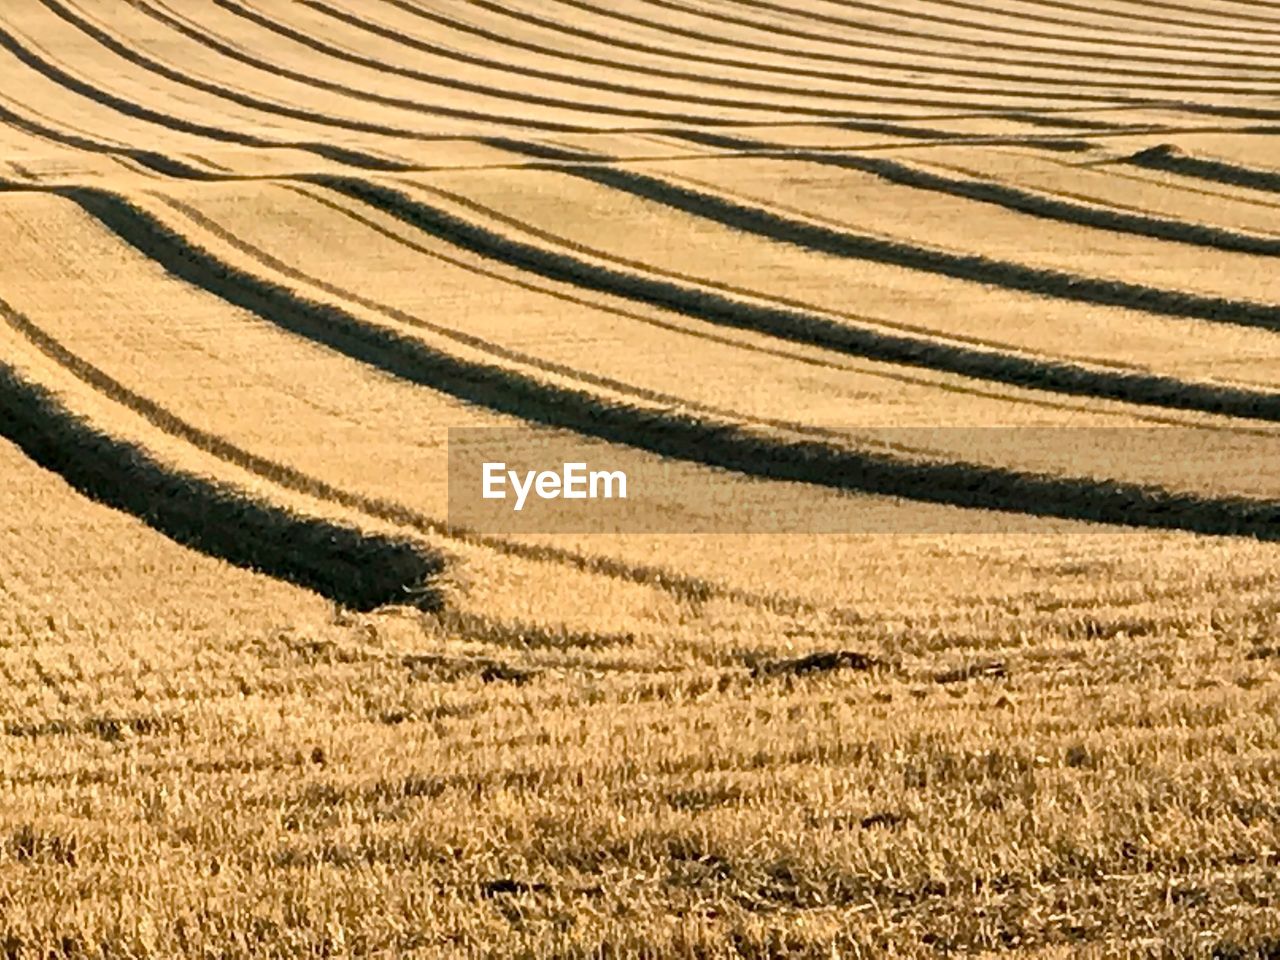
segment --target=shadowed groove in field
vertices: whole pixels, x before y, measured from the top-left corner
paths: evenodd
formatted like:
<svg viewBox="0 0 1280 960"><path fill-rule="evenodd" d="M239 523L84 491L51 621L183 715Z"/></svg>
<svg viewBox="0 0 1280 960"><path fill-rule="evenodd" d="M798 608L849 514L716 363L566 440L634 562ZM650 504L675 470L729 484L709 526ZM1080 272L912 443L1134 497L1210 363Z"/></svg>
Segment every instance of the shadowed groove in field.
<svg viewBox="0 0 1280 960"><path fill-rule="evenodd" d="M414 7L399 0L386 0L391 4L421 19L454 31L478 37L488 42L566 61L582 66L605 67L610 70L714 85L728 89L802 96L806 91L793 87L738 78L717 77L709 78L706 74L657 66L653 62L639 63L622 62L614 58L593 56L576 50L535 43L522 38L493 31L445 16L438 12ZM354 15L317 0L300 0L305 6L338 19L357 19ZM606 36L578 30L578 35L633 49L646 49L644 45L629 43L622 39L612 41ZM860 101L859 95L825 91L821 94L826 99ZM848 79L839 75L797 70L797 75L815 78ZM737 65L734 61L703 60L721 65ZM663 55L682 60L679 53L667 50ZM572 82L587 83L586 78L574 77ZM604 87L601 81L592 79L590 85ZM660 52L660 48L651 48L649 52ZM515 69L509 63L505 69Z"/></svg>
<svg viewBox="0 0 1280 960"><path fill-rule="evenodd" d="M1275 35L1276 28L1240 26L1228 27L1224 25L1166 17L1153 17L1134 12L1118 13L1078 4L1048 0L1036 0L1037 7L1100 15L1123 21L1127 24L1142 23L1160 27L1176 26L1210 31L1256 33L1262 36ZM933 0L935 5L967 11L988 14L997 13L1002 17L1052 25L1086 29L1098 32L1116 30L1116 26L1109 24L1082 24L1077 20L1007 9L999 9L959 0ZM1220 39L1210 35L1199 36L1155 31L1156 35L1166 36L1173 40L1191 39L1216 42ZM1233 14L1242 20L1280 25L1279 21ZM740 5L758 7L775 7L771 4L757 3L752 0L733 0ZM1249 42L1248 38L1230 38L1221 38L1227 42ZM857 7L861 5L834 0L837 5ZM1063 34L1062 40L1089 38L1075 38ZM1149 3L1145 6L1160 6Z"/></svg>
<svg viewBox="0 0 1280 960"><path fill-rule="evenodd" d="M705 51L679 50L639 42L634 38L614 36L589 30L577 25L548 20L526 12L506 9L484 0L472 0L472 5L515 20L606 46L614 46L682 62L698 62L774 74L850 83L849 73L800 67L795 64L762 63L708 55ZM578 51L539 44L443 16L440 12L423 9L403 0L383 1L423 20L493 42L586 65L706 82L707 75L659 68L650 63L622 63L603 57L593 57ZM985 65L1042 68L1046 65L1040 60L930 52L906 47L861 43L881 52L911 54L908 64L917 63L922 55L945 61L981 63ZM1089 65L1092 71L1120 76L1184 81L1190 78L1228 82L1234 77L1198 76L1188 70L1170 71L1129 68L1109 63ZM989 70L965 69L931 63L927 65L929 73L1001 81L1019 81L1023 76ZM734 78L716 77L713 82L728 88L754 89L766 92L796 92L791 88ZM844 63L899 72L915 69L900 59L847 58ZM1081 77L1065 78L1035 78L1035 82L1050 85L1109 86L1107 81ZM329 6L319 0L299 0L314 9L327 12ZM1111 86L1125 85L1124 79ZM1257 82L1257 78L1247 78L1248 82ZM1259 70L1272 69L1263 64Z"/></svg>
<svg viewBox="0 0 1280 960"><path fill-rule="evenodd" d="M56 0L39 0L46 8L105 48L131 63L171 81L256 110L333 128L411 140L435 140L438 136L411 129L335 116L256 97L233 87L207 81L175 69L125 44L66 8ZM436 116L520 125L534 128L564 131L580 129L578 125L511 117L503 117L441 105L429 105L356 90L307 74L291 71L243 53L226 44L219 44L219 53L266 71L313 86L376 102L392 101L392 105ZM690 122L715 123L714 118L692 118Z"/></svg>
<svg viewBox="0 0 1280 960"><path fill-rule="evenodd" d="M388 172L406 170L408 165L362 151L326 143L272 141L253 135L190 122L146 107L110 93L74 77L21 45L0 27L0 44L25 64L66 89L122 114L182 132L205 136L216 141L257 148L300 150L350 166ZM214 175L157 152L121 147L58 130L21 116L0 105L0 118L36 135L85 150L127 156L157 172L189 179L215 179Z"/></svg>
<svg viewBox="0 0 1280 960"><path fill-rule="evenodd" d="M1280 238L1255 235L1212 226L1083 203L987 180L946 175L889 159L847 155L807 154L802 152L795 155L797 159L866 172L895 184L955 196L1054 221L1221 250L1266 256L1280 256ZM779 145L711 134L723 145L770 150L777 149Z"/></svg>
<svg viewBox="0 0 1280 960"><path fill-rule="evenodd" d="M1265 256L1280 256L1280 238L1251 234L1215 226L1094 205L991 181L949 176L881 158L843 157L833 162L837 165L864 171L896 184L943 193L1054 221L1219 250Z"/></svg>
<svg viewBox="0 0 1280 960"><path fill-rule="evenodd" d="M405 541L365 533L324 520L304 517L160 463L138 446L106 435L70 413L52 395L0 362L0 433L39 465L58 474L85 496L137 518L174 541L211 556L304 587L347 607L365 611L392 603L410 604L427 609L440 605L440 595L431 583L445 565L440 557Z"/></svg>
<svg viewBox="0 0 1280 960"><path fill-rule="evenodd" d="M59 366L110 399L135 412L158 429L224 461L288 489L432 535L442 535L517 558L554 563L656 588L689 600L702 601L721 598L787 613L814 612L808 605L790 598L751 594L659 568L627 564L612 559L508 541L446 526L400 505L346 491L283 464L250 453L219 436L191 425L160 405L138 394L71 350L0 299L0 318ZM429 605L442 624L478 641L508 645L566 648L582 648L627 645L634 639L631 635L587 633L548 626L502 621L448 608L434 602Z"/></svg>
<svg viewBox="0 0 1280 960"><path fill-rule="evenodd" d="M276 175L243 175L227 171L202 169L165 154L122 146L60 130L16 113L0 102L0 120L35 136L78 149L105 155L126 157L156 172L179 179L216 182L287 179ZM359 169L383 172L411 172L434 169L380 157L372 154L331 144L274 142L264 145L272 149L299 150ZM501 150L537 158L582 162L603 159L599 155L565 150L561 148L499 136L477 137L442 137L441 140L458 140L485 144ZM38 184L14 184L13 189L46 189Z"/></svg>
<svg viewBox="0 0 1280 960"><path fill-rule="evenodd" d="M927 127L879 121L844 121L837 125L838 129L881 134L909 139L952 144L971 144L978 145L1007 144L1059 152L1081 153L1093 149L1093 144L1086 140L1062 137L968 134ZM797 156L804 158L816 150L809 148L775 145L727 134L696 130L673 130L662 134L667 137L737 151L757 152L787 158ZM847 148L832 147L827 149L836 151Z"/></svg>
<svg viewBox="0 0 1280 960"><path fill-rule="evenodd" d="M555 81L571 83L652 97L659 96L695 103L772 111L780 113L825 116L847 115L849 111L771 104L747 104L734 100L729 101L697 95L678 95L608 83L593 79L582 79L510 63L504 63L440 47L341 10L319 0L302 0L306 5L346 24L386 38L412 49L466 62ZM888 86L893 88L948 93L958 92L957 85L900 78L890 79L861 77L858 82L873 86ZM1004 95L1016 97L1044 96L1040 94L985 88L962 88L965 93ZM843 100L866 101L866 97L855 94L823 92L824 99L835 101ZM1071 93L1065 96L1069 99L1095 99L1086 94ZM1098 80L1070 85L1076 88L1098 85ZM214 0L221 6L231 9L233 0ZM448 20L431 14L424 15L437 24ZM1070 81L1050 80L1047 85L1065 85ZM878 62L868 60L862 66L882 66ZM791 90L792 95L806 95L803 90ZM997 77L1017 83L1019 78ZM1039 83L1035 80L1024 83Z"/></svg>
<svg viewBox="0 0 1280 960"><path fill-rule="evenodd" d="M772 22L763 22L729 15L722 10L713 12L672 0L644 0L651 6L697 16L717 23L745 27L766 33L828 44L839 43L845 39ZM1130 59L1129 51L1136 49L1229 56L1238 51L1173 42L1165 43L1103 37L1084 37L1078 41L1105 47L1121 47L1123 52L1073 50L1072 55L1084 57L1123 57ZM868 32L936 42L942 38L935 34L860 20L855 21L821 15L809 9L804 12L807 19L845 26L860 32ZM962 46L1059 54L1056 48L961 36L944 38L947 42ZM929 14L913 8L907 15L911 20L989 32L997 32L977 21L959 19ZM1050 41L1056 45L1072 39L1053 32L1026 30L1000 25L998 35ZM903 10L863 0L844 4L855 9L898 17L904 16ZM750 0L750 5L793 14L791 9L759 0ZM562 3L599 12L598 8L581 0L556 0ZM628 18L656 29L663 29L663 25L638 18ZM799 56L816 56L808 50L786 51ZM722 42L734 44L733 40L721 38Z"/></svg>
<svg viewBox="0 0 1280 960"><path fill-rule="evenodd" d="M273 32L313 49L350 60L436 84L486 96L584 112L707 126L727 126L736 123L732 118L683 115L623 107L611 107L495 88L448 77L425 75L419 72L391 66L347 52L244 8L230 0L214 0L218 5ZM202 43L216 45L219 52L262 69L318 85L325 83L246 54L199 31L184 27L174 27ZM551 130L573 130L576 125L490 115L467 111L445 111L434 107L424 112ZM975 109L981 104L968 101L944 101L894 96L858 95L860 102ZM759 111L822 118L847 117L853 111L793 106L760 105ZM923 83L908 81L886 83L863 79L864 83L951 93L957 92L954 85ZM1100 105L1131 102L1132 98L1069 93L1058 98ZM1044 94L1031 91L1002 91L998 94L1017 99L1042 99ZM433 54L459 58L452 53L432 48ZM154 13L172 27L175 23L172 18ZM975 97L990 93L979 89L972 92Z"/></svg>
<svg viewBox="0 0 1280 960"><path fill-rule="evenodd" d="M452 327L431 322L296 269L236 235L186 203L169 198L161 198L165 203L223 242L251 257L274 274L312 286L341 300L381 314L397 322L421 329L501 359L636 399L722 419L744 419L737 412L690 400L512 349ZM301 195L320 203L414 251L486 279L514 285L525 290L597 310L608 309L596 303L563 292L538 286L526 280L500 274L426 248L383 228L352 210L296 187L290 187ZM774 418L751 417L750 424L826 438L841 435L839 431L803 423ZM616 315L687 335L695 335L689 331L626 311L608 310ZM716 340L737 348L743 347L738 341Z"/></svg>
<svg viewBox="0 0 1280 960"><path fill-rule="evenodd" d="M1202 158L1184 154L1172 145L1163 144L1139 152L1121 161L1131 165L1192 178L1270 192L1280 192L1280 171L1263 170L1244 166L1220 160Z"/></svg>
<svg viewBox="0 0 1280 960"><path fill-rule="evenodd" d="M655 587L688 600L701 601L721 598L787 613L813 612L805 603L784 597L743 592L658 567L625 563L606 557L578 553L550 546L528 545L448 525L393 502L354 493L276 461L249 452L218 435L196 427L150 399L143 397L66 347L0 299L0 318L58 365L111 400L131 410L162 431L188 443L202 451L285 488L433 536L443 536L522 559L555 563L595 574Z"/></svg>
<svg viewBox="0 0 1280 960"><path fill-rule="evenodd" d="M848 82L848 73L800 67L793 62L783 65L709 56L701 51L678 51L635 42L629 39L585 30L575 25L539 17L526 11L511 10L492 0L471 0L472 5L502 16L581 38L682 60L717 64L767 72ZM1194 64L1167 57L1141 55L1128 52L1124 55L1103 51L1072 51L1086 59L1101 59L1101 63L1067 64L1072 69L1175 79L1185 78L1193 66L1222 69L1246 68L1264 72L1276 72L1280 67L1266 63L1256 66L1235 61L1207 61L1199 58ZM837 55L806 51L780 50L777 46L740 39L733 40L669 24L661 24L612 9L607 10L578 0L556 0L561 4L656 31L665 35L675 35L713 45L770 54L789 54L809 60L857 67L861 61L850 59L847 54ZM948 61L1043 69L1044 59L995 56L989 53L935 52L911 46L868 40L855 41L842 40L846 49L856 46L869 48L878 52L908 56L907 63L917 63L922 55ZM974 46L984 50L996 49L1024 53L1050 53L1061 59L1061 50L988 42L960 41L960 46ZM865 29L882 35L901 36L917 41L924 39L937 40L931 35L900 31L868 24ZM1149 63L1186 68L1184 70L1160 72L1127 68L1115 65L1116 61ZM886 62L872 61L869 65L893 67L892 58ZM949 73L947 68L929 64L928 70ZM401 6L405 0L385 0Z"/></svg>
<svg viewBox="0 0 1280 960"><path fill-rule="evenodd" d="M306 3L310 7L347 25L428 55L516 75L536 78L583 88L596 89L650 100L658 99L731 109L829 118L847 116L849 112L825 107L810 107L794 104L760 103L689 93L676 93L611 82L584 75L574 76L452 49L409 36L374 22L320 3ZM630 107L608 107L496 88L410 68L353 52L271 19L232 0L212 0L221 8L278 35L334 58L411 79L507 100L667 121L698 123L712 122L705 118ZM176 21L149 5L139 8L199 42L218 43L205 31L198 31ZM789 91L802 96L804 91ZM826 99L861 99L834 97Z"/></svg>
<svg viewBox="0 0 1280 960"><path fill-rule="evenodd" d="M218 6L235 15L313 50L386 73L397 74L434 85L512 102L520 102L570 111L668 122L713 125L732 123L729 119L608 105L496 88L439 74L433 74L383 62L348 51L300 32L227 0L215 0ZM183 35L229 58L276 75L366 101L380 103L423 114L481 121L548 130L591 130L583 125L522 117L497 115L374 93L319 78L313 73L302 73L250 54L203 30L198 30L148 5L137 8ZM823 108L777 108L781 111L816 117L839 117L846 113ZM412 138L420 135L396 127L370 131ZM438 55L463 59L442 48L434 51ZM350 121L317 120L341 127ZM729 104L735 109L753 109L753 105ZM49 5L57 0L42 0Z"/></svg>
<svg viewBox="0 0 1280 960"><path fill-rule="evenodd" d="M623 13L581 0L555 0L559 4L655 31L732 49L783 54L811 60L857 66L844 55L813 50L780 49L775 43L749 41L739 37L732 38ZM910 56L909 63L918 63L921 54L955 60L971 60L985 64L998 63L1034 68L1044 68L1044 59L996 59L989 55L920 50L919 41L939 42L941 38L928 33L861 21L858 30L880 36L900 37L914 42L914 46L894 45L881 41L858 40L842 37L838 42L847 47L856 45ZM1271 64L1254 65L1237 60L1208 60L1198 57L1193 63L1170 56L1135 54L1131 45L1122 52L1103 50L1072 50L1069 55L1083 60L1103 60L1102 64L1068 64L1071 69L1086 70L1091 69L1110 70L1112 59L1127 63L1152 63L1188 68L1255 69L1259 72L1274 73L1278 68ZM946 37L947 45L978 50L1003 50L1023 54L1049 55L1060 62L1064 56L1059 46L1038 46L967 37ZM745 23L774 37L788 36L831 44L832 36L772 24ZM728 21L726 13L714 14L659 0L647 0L654 6L683 13L693 13L704 19ZM486 9L501 8L492 0L470 0ZM1213 50L1217 54L1229 55L1231 51ZM521 19L529 19L529 14L519 13Z"/></svg>
<svg viewBox="0 0 1280 960"><path fill-rule="evenodd" d="M352 166L389 172L413 169L410 165L351 148L325 143L274 141L253 135L183 119L148 107L112 93L74 76L26 47L12 35L0 28L0 46L8 49L26 65L63 87L120 113L177 131L256 148L287 148L303 150ZM457 140L457 135L427 133L326 117L257 98L226 87L196 79L168 68L107 37L118 54L134 61L147 60L146 67L178 83L195 88L238 104L323 125L345 125L350 129L427 142ZM667 133L667 129L648 127L621 127L602 130L590 125L505 117L474 111L458 111L440 106L437 112L466 119L565 133ZM705 118L705 124L742 127L788 125L775 122L745 123L719 118ZM314 76L298 75L299 82L316 83ZM261 67L280 73L281 68L258 62ZM958 107L974 108L974 104L957 104Z"/></svg>
<svg viewBox="0 0 1280 960"><path fill-rule="evenodd" d="M874 359L1046 391L1096 397L1174 409L1194 410L1255 419L1280 420L1280 394L1219 385L1196 383L1156 374L1088 367L853 326L816 313L737 300L707 290L580 260L566 253L543 249L481 227L385 186L355 179L325 176L309 179L376 207L436 237L473 252L555 280L641 302L715 324L758 331L784 339Z"/></svg>
<svg viewBox="0 0 1280 960"><path fill-rule="evenodd" d="M1107 16L1124 21L1125 27L1108 24L1092 24L1066 18L956 0L932 0L933 5L965 12L961 16L974 14L997 15L1005 19L1070 28L1075 33L1024 29L1005 25L989 26L978 19L960 20L921 12L918 8L908 11L895 11L883 5L847 0L835 0L836 5L855 10L868 10L878 13L896 12L901 17L1012 35L1069 42L1177 49L1176 43L1192 41L1226 45L1262 42L1271 31L1253 27L1254 37L1218 37L1210 35L1194 35L1158 30L1133 31L1126 25L1134 23L1150 23L1160 26L1189 26L1198 29L1215 29L1213 24L1112 13L1084 6L1036 0L1036 7L1062 8ZM859 29L861 22L807 11L813 20ZM789 12L786 7L762 0L732 0L738 6ZM1148 36L1165 38L1159 43L1144 42L1142 38ZM1230 28L1218 25L1216 29L1226 31L1250 28ZM1094 34L1115 34L1114 39Z"/></svg>
<svg viewBox="0 0 1280 960"><path fill-rule="evenodd" d="M581 297L553 287L536 284L512 274L488 270L466 260L450 257L416 242L361 214L350 205L297 187L289 187L309 199L401 246L490 280L686 336L805 365L838 370L852 370L837 359L787 350L783 344L752 343L707 330L674 324L658 316L623 309L607 300ZM422 319L357 296L281 264L183 204L166 197L165 202L235 247L247 253L274 272L284 274L411 325L428 326ZM698 410L720 416L727 415L715 408L594 375L584 376L584 371L532 357L527 357L447 328L439 328L453 338L542 369L553 370L581 382L604 384L621 393L669 402L671 406ZM860 373L896 382L1009 401L1009 394L981 383L940 385L937 381L901 368L869 370L861 367ZM825 437L840 435L840 431L794 422L755 417L750 422ZM1016 403L1062 409L1066 402L1053 395L1017 398ZM1131 414L1155 421L1169 423L1155 413ZM727 414L739 420L740 413Z"/></svg>
<svg viewBox="0 0 1280 960"><path fill-rule="evenodd" d="M565 167L565 172L749 233L834 256L870 261L1053 298L1098 305L1120 307L1181 318L1205 320L1280 331L1280 305L1199 295L1111 279L1094 278L971 254L953 253L811 223L628 170L604 166ZM822 164L860 168L858 161L822 154L800 155L796 159L813 159Z"/></svg>
<svg viewBox="0 0 1280 960"><path fill-rule="evenodd" d="M1213 498L1114 481L1035 475L973 464L920 461L834 447L830 444L755 435L734 425L606 401L580 390L538 382L515 371L450 356L415 339L366 322L333 305L320 303L217 259L123 199L96 189L66 190L66 194L125 241L176 276L293 333L403 379L506 414L674 458L755 476L949 505L1138 527L1186 530L1210 534L1280 539L1280 504L1241 498Z"/></svg>

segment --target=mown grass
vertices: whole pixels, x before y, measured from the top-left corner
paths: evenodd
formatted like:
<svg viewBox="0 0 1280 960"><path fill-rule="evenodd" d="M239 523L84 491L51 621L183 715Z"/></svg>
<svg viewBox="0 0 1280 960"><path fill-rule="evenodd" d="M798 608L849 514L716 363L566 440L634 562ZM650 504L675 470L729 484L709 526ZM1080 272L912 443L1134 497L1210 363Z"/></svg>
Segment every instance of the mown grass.
<svg viewBox="0 0 1280 960"><path fill-rule="evenodd" d="M201 590L162 613L142 594L102 599L101 584L132 575L128 564L83 575L85 595L64 603L21 590L23 618L4 621L0 828L0 940L12 956L121 956L936 956L1012 949L1032 955L1266 956L1280 890L1276 744L1280 743L1280 611L1273 598L1277 557L1270 547L1167 537L1157 562L1144 535L1044 543L1019 562L1043 576L923 610L889 604L865 621L821 630L811 617L755 637L693 612L664 647L497 643L467 622L402 611L339 614L313 599L251 602L225 617ZM930 549L972 563L962 539ZM160 618L173 632L118 628ZM1104 567L1112 586L1107 599L1091 585ZM904 583L903 601L928 588Z"/></svg>

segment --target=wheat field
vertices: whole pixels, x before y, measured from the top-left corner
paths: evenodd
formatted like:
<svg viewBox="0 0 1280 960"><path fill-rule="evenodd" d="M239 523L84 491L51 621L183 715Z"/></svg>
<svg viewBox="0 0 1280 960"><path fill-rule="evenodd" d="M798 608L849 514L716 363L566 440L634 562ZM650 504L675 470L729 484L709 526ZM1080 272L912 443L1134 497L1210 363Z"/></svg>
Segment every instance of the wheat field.
<svg viewBox="0 0 1280 960"><path fill-rule="evenodd" d="M0 946L6 958L1158 956L1239 960L1280 956L1280 365L1280 1L1245 0L2 0L0 26ZM581 444L665 481L641 492L634 528L491 530L456 522L449 445L462 434ZM757 529L738 523L748 508L792 525Z"/></svg>

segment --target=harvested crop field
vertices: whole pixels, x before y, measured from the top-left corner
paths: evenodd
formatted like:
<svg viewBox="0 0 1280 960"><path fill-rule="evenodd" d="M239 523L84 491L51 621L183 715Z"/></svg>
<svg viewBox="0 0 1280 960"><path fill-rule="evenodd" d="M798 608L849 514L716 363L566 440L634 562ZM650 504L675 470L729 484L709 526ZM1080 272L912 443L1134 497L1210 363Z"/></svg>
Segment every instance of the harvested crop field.
<svg viewBox="0 0 1280 960"><path fill-rule="evenodd" d="M1280 956L1280 1L1264 0L162 0L2 0L0 36L0 949L10 958L1155 956L1241 960ZM467 444L505 460L580 450L634 480L629 494L503 527L454 457Z"/></svg>

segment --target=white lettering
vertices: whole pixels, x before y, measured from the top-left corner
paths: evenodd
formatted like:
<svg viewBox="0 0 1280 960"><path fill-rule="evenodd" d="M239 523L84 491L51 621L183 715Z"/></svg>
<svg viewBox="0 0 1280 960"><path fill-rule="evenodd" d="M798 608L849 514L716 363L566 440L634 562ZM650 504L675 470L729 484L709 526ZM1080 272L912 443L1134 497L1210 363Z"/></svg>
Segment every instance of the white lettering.
<svg viewBox="0 0 1280 960"><path fill-rule="evenodd" d="M517 497L514 509L518 512L522 510L528 495L534 484L535 478L535 471L528 471L522 484L515 471L508 471L512 485L516 491Z"/></svg>
<svg viewBox="0 0 1280 960"><path fill-rule="evenodd" d="M564 473L563 498L568 499L587 499L588 493L586 470L586 464L582 462L570 462L564 464Z"/></svg>
<svg viewBox="0 0 1280 960"><path fill-rule="evenodd" d="M503 473L507 464L500 462L485 462L483 466L483 491L482 495L484 499L506 499L505 491L501 491L496 488L506 482Z"/></svg>
<svg viewBox="0 0 1280 960"><path fill-rule="evenodd" d="M601 496L597 491L599 482L604 484L603 498L608 499L614 499L614 484L617 483L619 490L617 496L621 499L627 499L627 477L623 471L593 471L590 475L590 498L597 499Z"/></svg>
<svg viewBox="0 0 1280 960"><path fill-rule="evenodd" d="M559 473L553 470L519 472L507 469L504 462L484 462L483 467L482 498L487 499L507 500L507 484L515 491L514 511L522 511L531 493L543 500L566 499L627 499L627 477L624 471L588 471L586 462L568 462L563 464Z"/></svg>
<svg viewBox="0 0 1280 960"><path fill-rule="evenodd" d="M553 471L543 471L537 476L536 490L539 497L543 499L557 499L561 489L561 477Z"/></svg>

